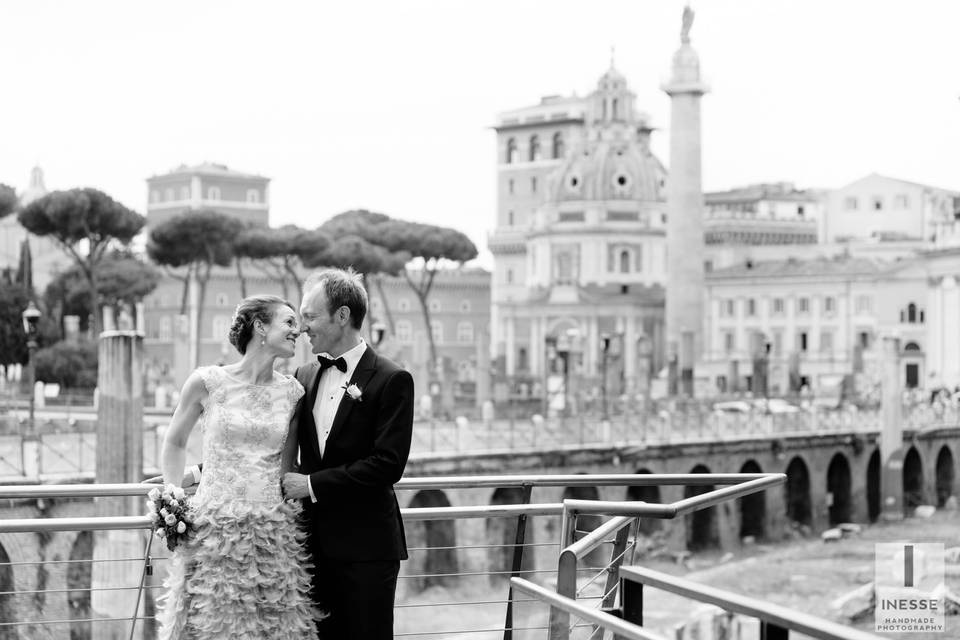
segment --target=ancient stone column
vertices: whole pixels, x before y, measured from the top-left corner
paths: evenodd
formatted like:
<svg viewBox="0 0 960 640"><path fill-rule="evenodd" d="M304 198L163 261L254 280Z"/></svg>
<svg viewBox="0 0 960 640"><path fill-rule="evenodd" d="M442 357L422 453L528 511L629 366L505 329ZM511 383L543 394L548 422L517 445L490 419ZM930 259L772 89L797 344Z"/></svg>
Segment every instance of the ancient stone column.
<svg viewBox="0 0 960 640"><path fill-rule="evenodd" d="M880 483L883 519L888 520L899 520L903 518L903 472L902 393L900 359L900 340L894 337L886 336L882 338L881 369L883 375L881 389L881 433L880 444L881 466L881 479Z"/></svg>
<svg viewBox="0 0 960 640"><path fill-rule="evenodd" d="M143 479L143 336L133 331L108 331L101 334L99 342L98 380L99 396L97 430L96 483L137 483ZM138 591L102 591L107 587L138 586L143 566L143 561L118 561L143 556L145 536L143 531L121 530L117 531L95 531L91 605L96 618L119 618L133 616ZM114 498L96 498L95 512L98 517L131 516L145 514L144 497ZM108 640L129 638L130 621L108 623L96 623L96 637Z"/></svg>

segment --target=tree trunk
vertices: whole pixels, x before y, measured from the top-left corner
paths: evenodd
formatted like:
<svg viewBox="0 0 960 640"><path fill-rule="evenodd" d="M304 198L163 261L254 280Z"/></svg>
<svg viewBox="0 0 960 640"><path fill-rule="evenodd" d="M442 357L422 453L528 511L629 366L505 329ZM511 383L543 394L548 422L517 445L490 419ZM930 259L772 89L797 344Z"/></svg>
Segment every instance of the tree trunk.
<svg viewBox="0 0 960 640"><path fill-rule="evenodd" d="M208 282L212 268L212 262L204 262L204 273L201 278L199 266L196 270L197 272L198 295L197 300L197 317L195 341L195 346L197 357L197 362L192 366L199 366L201 359L201 353L203 318L203 312L205 304L205 295Z"/></svg>
<svg viewBox="0 0 960 640"><path fill-rule="evenodd" d="M432 330L429 308L427 300L433 279L431 275L428 279L425 274L422 275L420 285L415 284L410 276L408 271L404 270L404 275L408 283L415 293L420 304L425 324L427 338L429 347L430 359L428 366L429 379L433 380L437 380L437 354L436 347Z"/></svg>
<svg viewBox="0 0 960 640"><path fill-rule="evenodd" d="M88 266L87 274L90 288L89 294L90 298L91 320L91 325L93 339L97 341L102 330L102 315L101 313L97 277L94 269Z"/></svg>
<svg viewBox="0 0 960 640"><path fill-rule="evenodd" d="M379 296L383 307L387 322L388 330L390 335L396 337L395 323L392 312L388 303L383 286L382 277L381 275L372 275L371 277L377 290Z"/></svg>
<svg viewBox="0 0 960 640"><path fill-rule="evenodd" d="M302 283L298 274L291 263L286 259L284 259L283 265L286 272L293 282L297 292L297 300L293 302L298 308L303 299L303 292ZM285 293L284 297L289 300L289 299L286 295L286 288L284 288ZM284 284L286 281L286 277L284 277Z"/></svg>
<svg viewBox="0 0 960 640"><path fill-rule="evenodd" d="M238 275L240 287L240 293L242 299L247 297L247 283L243 272L242 265L242 260L244 259L238 256L235 258L236 270Z"/></svg>

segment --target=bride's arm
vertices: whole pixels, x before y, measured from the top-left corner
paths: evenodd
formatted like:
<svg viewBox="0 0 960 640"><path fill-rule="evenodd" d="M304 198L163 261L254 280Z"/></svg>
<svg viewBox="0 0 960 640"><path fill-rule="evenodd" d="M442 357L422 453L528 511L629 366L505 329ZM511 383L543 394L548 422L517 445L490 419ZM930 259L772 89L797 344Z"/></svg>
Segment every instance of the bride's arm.
<svg viewBox="0 0 960 640"><path fill-rule="evenodd" d="M303 404L302 400L297 403L290 421L281 459L281 478L285 473L297 470L298 436L298 425L300 413Z"/></svg>
<svg viewBox="0 0 960 640"><path fill-rule="evenodd" d="M181 484L184 474L187 441L191 432L203 410L202 401L207 396L207 391L203 381L198 372L193 372L185 382L181 392L180 399L165 435L162 448L161 465L165 485L171 483L177 486Z"/></svg>

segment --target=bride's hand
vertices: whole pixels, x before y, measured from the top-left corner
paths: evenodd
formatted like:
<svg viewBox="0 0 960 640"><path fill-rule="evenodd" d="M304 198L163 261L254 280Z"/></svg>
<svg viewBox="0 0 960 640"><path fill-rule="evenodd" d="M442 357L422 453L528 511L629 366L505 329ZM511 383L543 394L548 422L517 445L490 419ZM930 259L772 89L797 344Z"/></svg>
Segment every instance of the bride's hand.
<svg viewBox="0 0 960 640"><path fill-rule="evenodd" d="M308 475L291 472L286 472L281 479L281 485L284 497L287 499L300 499L309 497L308 482Z"/></svg>

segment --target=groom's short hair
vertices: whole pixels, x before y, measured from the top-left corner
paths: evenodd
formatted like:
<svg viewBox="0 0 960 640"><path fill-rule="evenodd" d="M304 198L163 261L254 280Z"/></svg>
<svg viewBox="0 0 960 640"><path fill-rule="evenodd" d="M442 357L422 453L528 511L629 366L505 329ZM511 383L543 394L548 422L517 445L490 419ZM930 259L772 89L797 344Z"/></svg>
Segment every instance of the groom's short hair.
<svg viewBox="0 0 960 640"><path fill-rule="evenodd" d="M305 282L304 292L308 293L318 286L323 288L328 304L327 312L331 314L342 306L346 306L350 311L351 326L357 330L361 329L368 307L368 294L363 284L362 275L351 268L346 269L328 268L310 274Z"/></svg>

